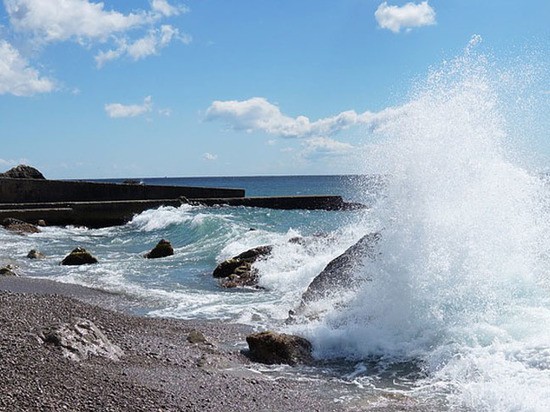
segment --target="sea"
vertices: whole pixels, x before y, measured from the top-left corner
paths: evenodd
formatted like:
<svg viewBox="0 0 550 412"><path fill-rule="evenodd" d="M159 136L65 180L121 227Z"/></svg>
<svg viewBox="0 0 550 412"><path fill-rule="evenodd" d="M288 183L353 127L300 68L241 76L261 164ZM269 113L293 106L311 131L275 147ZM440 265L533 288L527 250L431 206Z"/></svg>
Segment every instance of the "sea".
<svg viewBox="0 0 550 412"><path fill-rule="evenodd" d="M248 196L332 194L368 207L351 211L276 210L241 207L166 206L140 213L124 226L99 229L76 227L44 227L41 233L23 236L0 231L0 264L15 263L24 275L83 285L127 297L139 315L245 323L259 330L269 329L302 335L312 342L319 365L312 367L257 367L264 374L326 381L333 401L357 410L550 411L550 194L548 180L521 147L529 117L517 112L530 107L516 96L529 92L534 71L499 65L475 48L479 40L476 36L460 55L441 64L415 83L401 105L377 114L365 132L364 165L352 176L271 176L138 179L144 184L245 188ZM289 311L296 308L306 287L324 267L367 233L381 233L375 258L362 257L353 276L359 281L345 285L317 304L318 313L293 323L286 322ZM272 255L256 263L261 288L221 289L211 273L219 262L259 245L273 245ZM59 266L64 256L79 245L97 257L100 264L75 267ZM150 261L142 257L161 239L168 239L175 248L174 256ZM36 249L48 256L43 260L26 260L28 250Z"/></svg>

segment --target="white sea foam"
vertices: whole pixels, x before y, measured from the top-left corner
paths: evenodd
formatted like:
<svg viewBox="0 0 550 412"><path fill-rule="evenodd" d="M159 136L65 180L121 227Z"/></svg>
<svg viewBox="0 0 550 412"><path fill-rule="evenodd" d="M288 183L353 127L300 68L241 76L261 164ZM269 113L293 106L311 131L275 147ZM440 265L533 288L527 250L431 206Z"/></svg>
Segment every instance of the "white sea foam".
<svg viewBox="0 0 550 412"><path fill-rule="evenodd" d="M432 72L424 85L415 90L409 102L399 108L397 116L378 126L375 132L387 138L383 143L372 147L366 163L376 171L387 176L388 186L373 212L382 230L381 257L367 264L364 275L374 279L362 285L346 309L333 311L320 323L303 326L301 331L314 341L318 356L363 358L374 356L385 362L417 361L429 377L419 382L418 396L432 397L443 396L453 410L550 410L550 312L549 273L550 225L548 188L540 177L524 167L512 148L510 131L503 114L511 109L504 106L500 94L501 74L470 44L463 56Z"/></svg>

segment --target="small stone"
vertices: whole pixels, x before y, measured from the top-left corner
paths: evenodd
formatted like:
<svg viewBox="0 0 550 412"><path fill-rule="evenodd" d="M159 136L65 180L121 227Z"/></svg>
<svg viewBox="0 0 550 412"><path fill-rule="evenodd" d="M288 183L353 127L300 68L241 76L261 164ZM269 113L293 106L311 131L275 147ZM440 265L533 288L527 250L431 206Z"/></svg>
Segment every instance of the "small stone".
<svg viewBox="0 0 550 412"><path fill-rule="evenodd" d="M70 254L65 257L61 263L61 265L74 265L93 264L98 263L98 260L87 251L84 248L76 247Z"/></svg>
<svg viewBox="0 0 550 412"><path fill-rule="evenodd" d="M12 265L8 265L0 269L0 276L18 276L18 275L15 271L15 267Z"/></svg>
<svg viewBox="0 0 550 412"><path fill-rule="evenodd" d="M28 233L41 233L40 229L36 226L18 219L12 218L7 218L2 221L2 226L4 226L7 230L21 234Z"/></svg>
<svg viewBox="0 0 550 412"><path fill-rule="evenodd" d="M150 252L144 256L149 259L161 258L169 256L174 255L174 250L170 242L162 238L158 243Z"/></svg>
<svg viewBox="0 0 550 412"><path fill-rule="evenodd" d="M207 344L209 343L203 333L197 330L192 330L189 334L187 338L187 342L194 344Z"/></svg>
<svg viewBox="0 0 550 412"><path fill-rule="evenodd" d="M270 331L255 333L245 337L249 347L249 356L254 361L266 364L287 364L291 365L300 364L308 364L313 361L312 352L312 344L306 339L295 335L281 334Z"/></svg>
<svg viewBox="0 0 550 412"><path fill-rule="evenodd" d="M31 249L27 255L27 258L32 259L41 259L45 258L45 255L42 253L34 249Z"/></svg>

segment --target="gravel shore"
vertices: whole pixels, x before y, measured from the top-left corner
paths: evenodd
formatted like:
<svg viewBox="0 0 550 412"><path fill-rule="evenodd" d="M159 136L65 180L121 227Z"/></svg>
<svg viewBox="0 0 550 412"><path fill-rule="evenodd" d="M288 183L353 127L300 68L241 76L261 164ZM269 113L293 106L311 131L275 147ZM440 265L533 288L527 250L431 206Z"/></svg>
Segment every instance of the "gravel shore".
<svg viewBox="0 0 550 412"><path fill-rule="evenodd" d="M0 342L0 375L2 379L2 390L0 396L0 410L5 411L304 411L340 411L342 405L321 396L323 382L304 382L282 378L273 379L254 370L254 365L240 351L250 330L246 326L215 322L186 321L135 316L119 311L132 304L119 297L84 288L36 279L2 277L0 281L0 324L2 335ZM92 321L110 341L124 352L119 361L96 356L80 361L71 360L63 355L61 348L38 338L39 329L53 324L70 322L77 317ZM188 337L199 335L193 331L199 332L206 338L206 342Z"/></svg>

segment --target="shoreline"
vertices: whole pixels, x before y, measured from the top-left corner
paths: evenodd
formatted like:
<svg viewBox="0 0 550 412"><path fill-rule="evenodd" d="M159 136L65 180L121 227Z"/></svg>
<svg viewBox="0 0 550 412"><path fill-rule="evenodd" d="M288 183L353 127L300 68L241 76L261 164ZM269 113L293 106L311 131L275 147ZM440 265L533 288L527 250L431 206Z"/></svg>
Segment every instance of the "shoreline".
<svg viewBox="0 0 550 412"><path fill-rule="evenodd" d="M4 380L3 395L0 399L0 410L95 410L224 411L235 410L258 411L338 411L346 409L327 396L323 400L323 383L280 378L274 379L253 369L254 365L239 349L251 327L213 321L195 321L145 317L127 313L131 303L120 296L82 287L37 278L1 277L0 282L0 316L4 337L0 344L0 373ZM68 322L75 318L83 318L91 321L124 353L119 361L93 356L78 362L65 358L59 347L41 342L37 337L37 330L55 323ZM191 331L199 331L207 341L192 343L188 338Z"/></svg>

